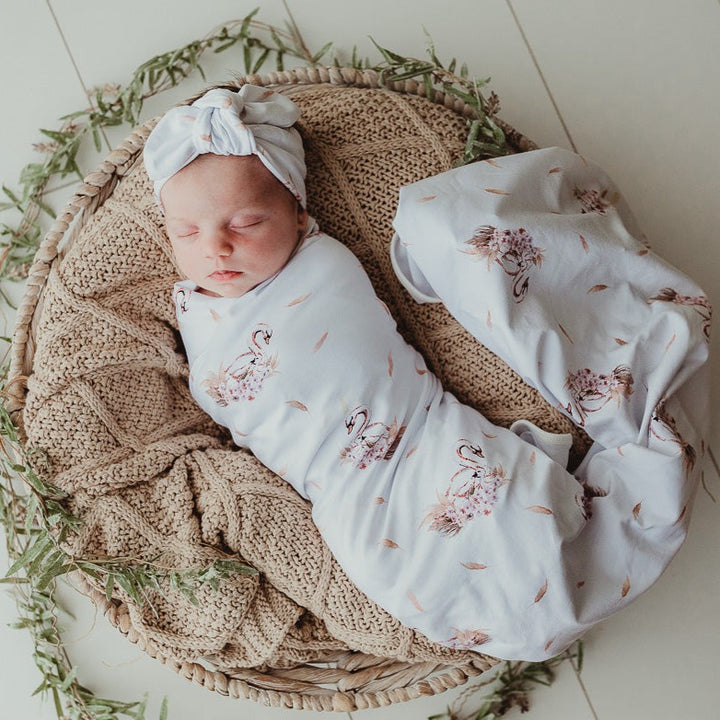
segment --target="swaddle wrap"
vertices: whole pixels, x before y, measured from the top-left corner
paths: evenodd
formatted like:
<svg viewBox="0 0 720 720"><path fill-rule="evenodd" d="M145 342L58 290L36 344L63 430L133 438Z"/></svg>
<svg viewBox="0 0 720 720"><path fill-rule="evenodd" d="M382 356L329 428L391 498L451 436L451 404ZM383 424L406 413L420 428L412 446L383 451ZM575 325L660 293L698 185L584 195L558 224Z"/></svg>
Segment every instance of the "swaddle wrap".
<svg viewBox="0 0 720 720"><path fill-rule="evenodd" d="M305 176L306 172L302 139L293 125L300 116L299 109L289 98L266 88L245 84L240 90L212 89L188 106L178 106L170 109L160 120L149 136L144 149L144 163L149 176L153 182L156 199L160 199L160 191L167 180L200 155L206 153L241 156L256 155L270 172L289 189L302 205L306 206Z"/></svg>
<svg viewBox="0 0 720 720"><path fill-rule="evenodd" d="M589 627L626 604L655 581L683 540L698 477L707 397L699 368L705 361L707 313L698 288L631 237L608 199L614 191L601 174L572 155L557 150L471 166L412 185L401 193L394 253L399 274L418 298L443 299L466 326L588 430L597 443L574 476L564 468L564 445L520 422L515 433L495 425L445 392L417 352L403 341L356 258L338 242L319 232L309 236L283 271L238 299L203 296L188 280L175 286L176 309L191 368L190 387L201 407L313 504L313 517L328 546L358 587L397 618L434 640L504 658L542 659L558 653ZM520 224L515 238L493 213L507 209Z"/></svg>

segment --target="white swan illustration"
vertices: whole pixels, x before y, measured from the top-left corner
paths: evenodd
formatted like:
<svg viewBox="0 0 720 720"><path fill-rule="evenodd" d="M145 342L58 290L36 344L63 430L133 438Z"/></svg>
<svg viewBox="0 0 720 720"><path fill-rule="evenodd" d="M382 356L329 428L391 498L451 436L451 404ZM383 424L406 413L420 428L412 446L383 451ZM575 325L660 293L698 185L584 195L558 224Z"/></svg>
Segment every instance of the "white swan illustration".
<svg viewBox="0 0 720 720"><path fill-rule="evenodd" d="M456 535L469 522L478 516L489 516L498 499L498 489L510 482L501 466L490 468L486 465L485 456L480 445L461 438L457 443L456 452L460 467L451 478L448 487L443 495L438 497L438 502L431 507L422 524L429 523L429 529L450 536Z"/></svg>
<svg viewBox="0 0 720 720"><path fill-rule="evenodd" d="M405 430L405 426L399 426L396 417L390 426L378 421L371 423L369 410L363 405L357 407L348 414L345 420L345 424L348 434L353 436L349 444L341 451L340 455L343 461L350 463L358 469L365 469L373 463L382 460L389 460L394 454Z"/></svg>
<svg viewBox="0 0 720 720"><path fill-rule="evenodd" d="M260 392L266 379L274 374L277 364L277 356L269 353L267 349L270 344L273 333L271 328L264 323L258 323L251 334L248 350L235 358L230 365L205 379L202 384L207 388L206 392L221 406L226 406L233 402L244 400L251 401L255 399Z"/></svg>

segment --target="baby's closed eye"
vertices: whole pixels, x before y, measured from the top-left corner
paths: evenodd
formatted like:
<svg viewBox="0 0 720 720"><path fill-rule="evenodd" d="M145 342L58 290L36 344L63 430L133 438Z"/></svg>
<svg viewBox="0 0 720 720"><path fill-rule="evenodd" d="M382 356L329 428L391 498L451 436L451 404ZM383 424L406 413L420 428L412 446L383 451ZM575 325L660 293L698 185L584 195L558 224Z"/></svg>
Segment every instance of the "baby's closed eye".
<svg viewBox="0 0 720 720"><path fill-rule="evenodd" d="M266 218L261 216L246 216L241 218L233 219L230 225L230 229L236 231L241 231L258 226L265 222Z"/></svg>
<svg viewBox="0 0 720 720"><path fill-rule="evenodd" d="M195 225L171 220L166 222L166 229L169 236L180 238L190 237L198 233L198 227Z"/></svg>

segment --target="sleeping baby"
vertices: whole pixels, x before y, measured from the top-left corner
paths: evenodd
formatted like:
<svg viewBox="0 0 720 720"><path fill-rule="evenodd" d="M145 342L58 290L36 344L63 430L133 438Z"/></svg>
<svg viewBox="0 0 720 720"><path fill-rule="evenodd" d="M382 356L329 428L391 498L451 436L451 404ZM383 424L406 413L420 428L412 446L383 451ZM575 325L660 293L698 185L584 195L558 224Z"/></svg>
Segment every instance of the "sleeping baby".
<svg viewBox="0 0 720 720"><path fill-rule="evenodd" d="M461 168L402 189L391 251L398 278L419 302L443 302L470 331L587 431L595 443L574 475L565 470L571 437L551 435L522 420L504 430L444 390L419 353L404 341L356 257L343 244L323 233L306 210L304 146L294 125L300 113L290 98L247 84L238 91L213 89L189 106L174 107L159 122L146 142L144 157L179 269L187 277L174 286L176 313L190 369L190 389L199 406L312 505L313 518L333 554L359 589L404 623L438 642L503 658L537 660L559 653L591 626L629 602L656 580L682 542L697 481L706 394L698 370L706 358L709 310L703 295L687 278L655 257L625 229L606 177L579 157L564 150L540 151Z"/></svg>

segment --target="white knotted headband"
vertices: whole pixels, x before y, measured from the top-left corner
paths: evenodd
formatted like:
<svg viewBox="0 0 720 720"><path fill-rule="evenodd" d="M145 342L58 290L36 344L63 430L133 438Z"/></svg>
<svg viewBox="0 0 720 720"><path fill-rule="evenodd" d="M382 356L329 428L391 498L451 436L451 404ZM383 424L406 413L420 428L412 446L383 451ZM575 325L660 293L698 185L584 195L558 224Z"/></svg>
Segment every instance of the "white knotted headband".
<svg viewBox="0 0 720 720"><path fill-rule="evenodd" d="M210 153L221 155L256 155L270 172L287 187L305 208L306 203L304 151L300 135L293 126L301 112L289 98L262 87L244 84L239 91L212 89L188 106L178 106L169 110L158 123L147 139L144 150L144 163L149 176L153 182L156 199L160 201L160 191L167 180L201 154Z"/></svg>

